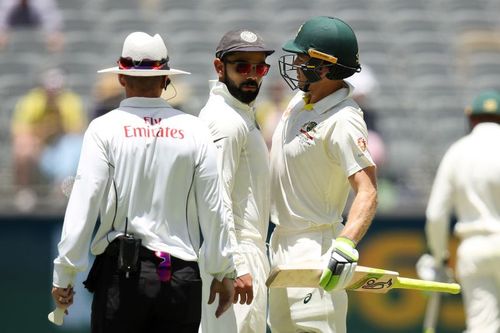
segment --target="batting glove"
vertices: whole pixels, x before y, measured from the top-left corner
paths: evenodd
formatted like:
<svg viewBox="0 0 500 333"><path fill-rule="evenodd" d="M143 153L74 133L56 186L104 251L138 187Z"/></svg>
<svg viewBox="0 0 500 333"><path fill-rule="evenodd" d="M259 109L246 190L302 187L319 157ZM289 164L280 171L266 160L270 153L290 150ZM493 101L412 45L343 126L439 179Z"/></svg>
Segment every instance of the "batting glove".
<svg viewBox="0 0 500 333"><path fill-rule="evenodd" d="M432 255L428 254L423 254L417 262L416 267L417 274L421 279L430 281L449 282L453 282L453 274L450 268L447 266L446 261L439 261L435 259Z"/></svg>
<svg viewBox="0 0 500 333"><path fill-rule="evenodd" d="M345 237L338 237L335 241L335 247L332 251L331 257L327 266L323 271L320 281L320 286L327 291L338 290L345 289L348 285L353 276L359 257L358 251L355 248L355 243Z"/></svg>

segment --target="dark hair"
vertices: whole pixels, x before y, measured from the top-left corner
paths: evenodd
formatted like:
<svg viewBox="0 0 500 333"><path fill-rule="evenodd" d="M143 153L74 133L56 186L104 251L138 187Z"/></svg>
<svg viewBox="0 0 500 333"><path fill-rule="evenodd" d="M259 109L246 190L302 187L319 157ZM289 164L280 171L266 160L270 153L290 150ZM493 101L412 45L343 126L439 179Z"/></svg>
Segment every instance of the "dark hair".
<svg viewBox="0 0 500 333"><path fill-rule="evenodd" d="M492 114L479 114L477 115L469 115L470 122L474 124L476 124L486 122L491 122L495 123L500 124L500 115Z"/></svg>

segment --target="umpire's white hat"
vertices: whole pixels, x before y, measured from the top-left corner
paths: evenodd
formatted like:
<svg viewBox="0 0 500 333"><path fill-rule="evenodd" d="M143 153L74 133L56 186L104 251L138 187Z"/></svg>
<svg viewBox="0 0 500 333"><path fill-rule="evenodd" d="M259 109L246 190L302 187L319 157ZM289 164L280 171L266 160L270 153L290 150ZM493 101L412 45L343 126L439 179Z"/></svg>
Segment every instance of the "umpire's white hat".
<svg viewBox="0 0 500 333"><path fill-rule="evenodd" d="M143 32L133 32L126 37L123 46L122 54L117 62L118 66L100 70L97 73L113 73L131 76L159 76L181 74L191 74L188 72L176 69L170 68L168 64L169 59L168 52L162 37L158 34L152 36Z"/></svg>

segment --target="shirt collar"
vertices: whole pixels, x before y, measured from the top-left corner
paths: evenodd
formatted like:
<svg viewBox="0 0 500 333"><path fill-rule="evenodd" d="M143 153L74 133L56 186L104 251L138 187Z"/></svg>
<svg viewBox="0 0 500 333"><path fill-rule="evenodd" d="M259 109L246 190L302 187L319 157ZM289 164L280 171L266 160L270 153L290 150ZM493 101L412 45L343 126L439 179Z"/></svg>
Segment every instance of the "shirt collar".
<svg viewBox="0 0 500 333"><path fill-rule="evenodd" d="M212 95L217 95L223 97L227 104L234 108L241 110L249 114L253 114L253 106L255 101L251 102L250 104L246 104L242 102L237 99L231 94L227 88L226 84L217 80L210 80L209 82L211 90L210 93Z"/></svg>
<svg viewBox="0 0 500 333"><path fill-rule="evenodd" d="M170 108L171 107L167 102L166 100L160 97L156 98L136 97L130 97L132 98L127 98L121 101L120 106L121 107L145 108L162 108L166 107Z"/></svg>
<svg viewBox="0 0 500 333"><path fill-rule="evenodd" d="M304 109L308 111L313 111L319 114L323 114L324 113L348 98L350 98L352 95L354 87L348 82L344 81L345 85L344 87L323 98L319 101L313 104L305 104ZM306 92L303 97L304 99L304 103L306 103L308 97Z"/></svg>
<svg viewBox="0 0 500 333"><path fill-rule="evenodd" d="M485 131L490 131L494 130L496 131L500 126L499 124L492 122L484 122L477 124L472 130L472 132Z"/></svg>

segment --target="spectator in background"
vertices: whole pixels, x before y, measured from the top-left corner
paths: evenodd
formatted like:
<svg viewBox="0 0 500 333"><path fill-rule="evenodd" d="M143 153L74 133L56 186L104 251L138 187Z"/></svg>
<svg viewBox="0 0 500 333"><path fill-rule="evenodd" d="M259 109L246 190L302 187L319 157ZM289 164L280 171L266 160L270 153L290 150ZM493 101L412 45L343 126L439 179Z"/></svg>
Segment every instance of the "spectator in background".
<svg viewBox="0 0 500 333"><path fill-rule="evenodd" d="M363 63L361 72L356 73L350 77L344 80L349 82L354 88L352 97L363 111L363 117L366 123L368 131L368 149L377 167L378 211L390 211L396 207L397 199L397 188L391 175L389 169L385 167L387 162L386 145L384 141L383 136L378 126L378 110L373 107L373 101L379 94L379 82L373 70L367 65ZM349 199L353 199L351 194Z"/></svg>
<svg viewBox="0 0 500 333"><path fill-rule="evenodd" d="M370 100L374 95L378 93L379 84L374 72L368 65L364 64L363 63L361 72L356 73L345 80L355 87L353 94L353 97L358 104L362 107L365 121L369 130L378 131L377 124L377 117L376 112L370 104Z"/></svg>
<svg viewBox="0 0 500 333"><path fill-rule="evenodd" d="M259 126L268 148L269 150L271 147L272 137L275 128L279 122L283 111L287 106L291 96L285 88L284 80L274 80L269 86L267 94L267 98L256 106L256 120Z"/></svg>
<svg viewBox="0 0 500 333"><path fill-rule="evenodd" d="M62 32L63 22L62 15L55 0L0 0L0 49L6 46L9 40L9 31L23 28L36 29L41 29L46 36L47 50L54 52L62 50L64 40Z"/></svg>
<svg viewBox="0 0 500 333"><path fill-rule="evenodd" d="M92 113L91 118L94 119L98 117L103 115L113 109L117 108L124 97L123 88L120 84L115 74L104 74L106 75L99 76L96 83L94 87L94 94L95 102Z"/></svg>
<svg viewBox="0 0 500 333"><path fill-rule="evenodd" d="M421 278L435 280L439 272L446 266L449 255L450 222L454 212L458 220L454 227L454 234L461 240L457 250L456 273L462 287L462 294L466 317L467 333L500 332L500 156L498 145L500 138L500 93L496 91L483 91L473 101L470 107L465 109L472 132L453 144L446 152L441 162L436 175L427 207L425 231L427 243L430 254L424 254L417 264L417 272Z"/></svg>
<svg viewBox="0 0 500 333"><path fill-rule="evenodd" d="M18 189L15 203L20 210L31 210L37 201L33 186L42 183L38 175L45 177L51 183L58 185L66 178L75 174L80 152L83 131L86 127L87 121L81 98L73 92L65 89L65 78L63 73L60 69L54 68L43 73L40 87L36 87L30 91L18 101L13 117L12 126L13 155L15 174L15 183Z"/></svg>
<svg viewBox="0 0 500 333"><path fill-rule="evenodd" d="M385 160L385 146L379 131L377 124L377 112L370 103L370 99L378 93L379 83L372 69L367 65L362 65L362 71L355 74L345 80L354 86L353 98L363 111L363 117L368 129L368 148L376 164L379 168Z"/></svg>

